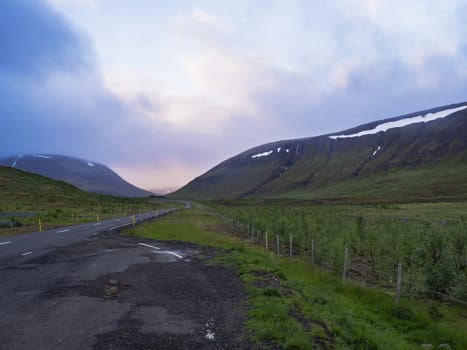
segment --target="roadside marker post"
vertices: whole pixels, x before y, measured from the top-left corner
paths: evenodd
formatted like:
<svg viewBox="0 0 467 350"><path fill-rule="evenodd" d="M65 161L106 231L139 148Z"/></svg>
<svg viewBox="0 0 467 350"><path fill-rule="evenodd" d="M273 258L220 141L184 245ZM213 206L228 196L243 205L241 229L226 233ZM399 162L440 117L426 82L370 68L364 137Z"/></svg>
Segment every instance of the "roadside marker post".
<svg viewBox="0 0 467 350"><path fill-rule="evenodd" d="M100 220L99 214L97 214L96 217L96 221L99 222Z"/></svg>
<svg viewBox="0 0 467 350"><path fill-rule="evenodd" d="M132 218L132 222L134 228L135 227L136 221L135 214L133 214Z"/></svg>
<svg viewBox="0 0 467 350"><path fill-rule="evenodd" d="M39 231L41 232L42 230L42 223L40 217L38 220Z"/></svg>
<svg viewBox="0 0 467 350"><path fill-rule="evenodd" d="M156 220L158 218L159 214L159 209L157 209L156 212Z"/></svg>
<svg viewBox="0 0 467 350"><path fill-rule="evenodd" d="M265 245L266 251L268 248L268 235L266 231L265 233Z"/></svg>

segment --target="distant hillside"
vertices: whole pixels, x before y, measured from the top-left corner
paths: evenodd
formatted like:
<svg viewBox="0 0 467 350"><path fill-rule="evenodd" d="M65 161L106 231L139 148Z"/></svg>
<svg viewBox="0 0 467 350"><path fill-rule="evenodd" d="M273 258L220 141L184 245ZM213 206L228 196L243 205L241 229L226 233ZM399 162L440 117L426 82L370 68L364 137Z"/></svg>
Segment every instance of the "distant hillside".
<svg viewBox="0 0 467 350"><path fill-rule="evenodd" d="M268 143L248 150L221 163L174 193L173 197L182 198L207 199L263 197L274 197L331 200L389 201L435 199L467 199L467 102L427 110L367 124L344 131L322 136Z"/></svg>
<svg viewBox="0 0 467 350"><path fill-rule="evenodd" d="M0 212L21 210L26 212L39 210L46 208L80 208L92 207L110 203L115 204L116 207L124 203L132 203L132 201L141 201L144 199L133 199L119 198L101 195L80 190L74 186L62 181L56 181L44 176L27 172L9 167L0 166Z"/></svg>
<svg viewBox="0 0 467 350"><path fill-rule="evenodd" d="M8 166L32 173L39 174L57 180L63 181L73 185L85 191L109 195L124 197L144 197L152 195L153 193L141 189L127 182L105 165L98 163L80 159L59 155L22 155L0 159L0 165Z"/></svg>

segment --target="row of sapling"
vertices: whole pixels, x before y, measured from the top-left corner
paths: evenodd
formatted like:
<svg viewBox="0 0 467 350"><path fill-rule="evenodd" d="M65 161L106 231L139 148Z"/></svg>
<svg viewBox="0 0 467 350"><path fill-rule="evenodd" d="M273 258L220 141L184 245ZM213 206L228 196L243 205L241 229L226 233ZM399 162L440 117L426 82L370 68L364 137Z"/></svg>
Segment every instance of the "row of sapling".
<svg viewBox="0 0 467 350"><path fill-rule="evenodd" d="M258 206L252 205L230 207L216 204L213 209L247 238L263 244L267 233L272 243L278 236L282 253L289 252L289 236L293 235L293 254L310 255L312 240L315 247L314 262L337 272L341 270L344 251L347 247L350 255L350 267L366 271L357 271L376 282L394 284L396 278L398 263L402 263L404 286L403 290L406 295L429 293L433 296L440 297L447 295L465 301L467 294L467 272L466 265L467 235L467 225L465 219L460 217L442 221L416 218L409 220L403 218L379 216L366 218L356 207L350 209L340 206L293 206L288 208L275 205ZM275 249L275 243L269 245L270 249Z"/></svg>

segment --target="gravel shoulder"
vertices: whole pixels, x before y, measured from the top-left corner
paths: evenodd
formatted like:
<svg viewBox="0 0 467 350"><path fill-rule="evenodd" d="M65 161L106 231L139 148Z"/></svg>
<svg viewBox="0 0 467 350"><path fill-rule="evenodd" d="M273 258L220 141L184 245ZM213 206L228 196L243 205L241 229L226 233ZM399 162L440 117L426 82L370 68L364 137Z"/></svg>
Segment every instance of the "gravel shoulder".
<svg viewBox="0 0 467 350"><path fill-rule="evenodd" d="M137 349L239 349L250 348L244 329L246 295L241 282L233 271L227 267L208 265L206 257L214 256L215 250L180 242L159 242L111 234L105 234L80 243L56 249L44 255L13 266L4 261L1 266L0 307L2 314L0 321L0 349L7 349Z"/></svg>

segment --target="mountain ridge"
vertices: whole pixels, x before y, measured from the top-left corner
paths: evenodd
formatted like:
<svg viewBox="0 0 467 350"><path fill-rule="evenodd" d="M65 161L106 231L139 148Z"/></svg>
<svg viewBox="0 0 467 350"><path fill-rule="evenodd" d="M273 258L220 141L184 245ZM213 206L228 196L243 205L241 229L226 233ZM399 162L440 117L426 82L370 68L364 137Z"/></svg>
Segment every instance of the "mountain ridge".
<svg viewBox="0 0 467 350"><path fill-rule="evenodd" d="M381 178L394 171L404 171L405 176L411 171L450 162L450 166L458 168L467 164L467 121L467 101L428 109L399 116L375 121L337 132L311 137L271 142L251 148L225 160L177 191L171 196L199 199L230 199L256 197L296 197L316 199L331 199L340 197L342 193L329 193L325 196L316 195L323 191L322 187L335 186L340 183L371 178L376 176ZM416 120L444 114L448 115L428 122L420 122L362 136L348 137L349 135L370 131L381 125L392 123L398 124L418 116ZM446 192L446 196L450 195L451 189ZM331 138L339 135L343 138ZM396 185L392 190L397 191Z"/></svg>
<svg viewBox="0 0 467 350"><path fill-rule="evenodd" d="M11 156L0 159L0 165L12 167L28 172L45 176L52 179L69 183L84 191L120 197L146 197L154 194L153 193L139 188L129 183L108 167L102 163L68 156L52 154L26 154L28 155Z"/></svg>

